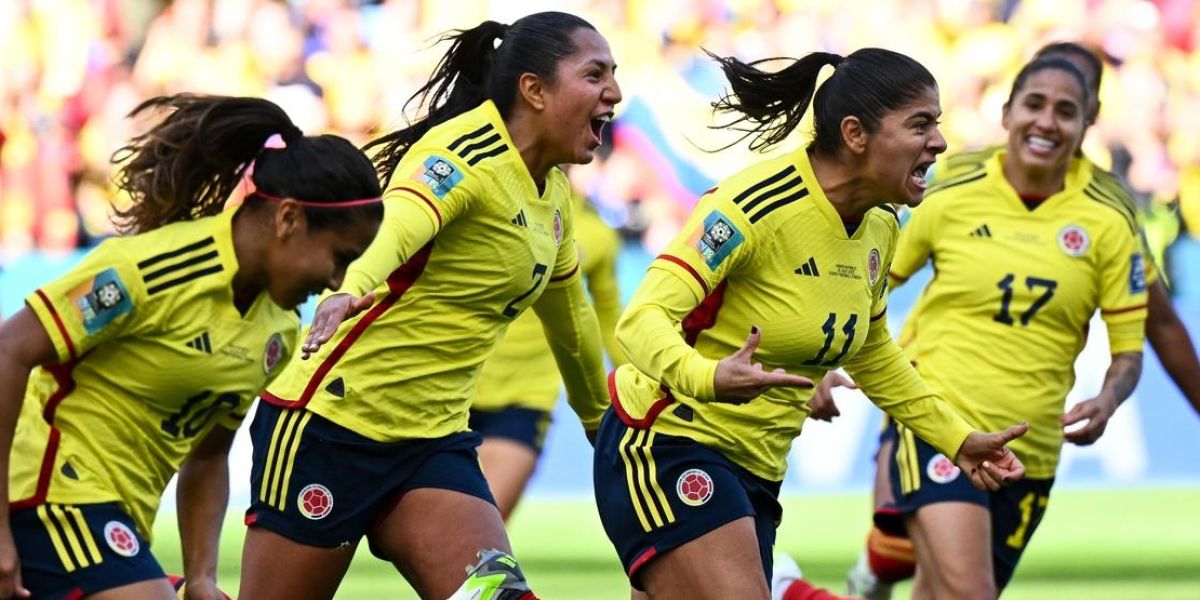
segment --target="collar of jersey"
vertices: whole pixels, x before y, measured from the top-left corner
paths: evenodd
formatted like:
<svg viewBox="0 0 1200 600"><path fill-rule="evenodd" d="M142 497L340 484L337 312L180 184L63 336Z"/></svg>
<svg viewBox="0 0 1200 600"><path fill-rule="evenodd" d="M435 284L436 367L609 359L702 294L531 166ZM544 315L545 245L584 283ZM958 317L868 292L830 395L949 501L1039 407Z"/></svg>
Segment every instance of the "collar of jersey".
<svg viewBox="0 0 1200 600"><path fill-rule="evenodd" d="M861 238L866 230L869 217L869 212L863 215L862 222L851 237L847 235L846 228L839 214L828 199L820 185L813 170L805 148L800 148L794 155L793 163L797 168L809 193L805 200L810 201L822 215L825 219L833 236L845 240L857 240Z"/></svg>
<svg viewBox="0 0 1200 600"><path fill-rule="evenodd" d="M510 152L506 152L498 158L511 162L520 174L521 185L526 188L527 198L532 201L548 204L552 202L551 191L554 168L547 174L546 184L541 195L537 194L537 187L530 173L508 131L506 125L494 104L491 100L485 100L480 106L471 112L477 112L485 120L493 125L502 137L502 142L510 148Z"/></svg>
<svg viewBox="0 0 1200 600"><path fill-rule="evenodd" d="M1022 201L1018 193L1008 181L1003 172L1003 161L1007 153L1007 149L1000 149L985 162L987 180L992 184L992 188L1000 192L1011 209L1023 214L1045 215L1051 212L1066 199L1080 193L1090 180L1092 175L1092 165L1089 159L1076 157L1071 159L1066 176L1063 189L1045 199L1033 210L1029 210Z"/></svg>

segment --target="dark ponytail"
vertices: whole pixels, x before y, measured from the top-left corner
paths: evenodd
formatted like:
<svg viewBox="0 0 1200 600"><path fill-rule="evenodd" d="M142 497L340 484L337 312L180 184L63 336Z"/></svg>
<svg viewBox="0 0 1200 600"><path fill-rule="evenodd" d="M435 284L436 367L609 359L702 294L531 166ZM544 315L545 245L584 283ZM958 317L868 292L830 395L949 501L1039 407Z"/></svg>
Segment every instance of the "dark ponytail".
<svg viewBox="0 0 1200 600"><path fill-rule="evenodd" d="M811 101L814 108L814 135L810 148L818 155L835 156L842 146L841 123L846 116L856 116L868 132L876 132L886 112L906 105L937 84L931 73L918 62L902 54L877 48L863 48L845 57L827 53L810 53L779 72L768 73L754 67L762 62L743 63L732 57L716 57L731 86L731 92L712 104L716 110L742 113L735 121L717 127L746 132L738 141L753 137L750 149L757 150L772 146L784 140L798 125ZM835 66L835 73L816 90L819 72L826 65Z"/></svg>
<svg viewBox="0 0 1200 600"><path fill-rule="evenodd" d="M112 161L120 166L115 180L118 187L131 195L134 203L129 208L116 210L114 222L123 233L145 232L169 223L221 213L228 198L242 182L246 167L254 160L253 181L255 188L273 196L315 203L334 203L348 200L378 197L381 192L370 161L348 141L336 136L305 137L280 107L265 99L184 94L148 99L130 113L131 118L148 111L170 110L163 120L113 154ZM382 218L382 206L367 205L348 208L305 208L310 227L319 228L358 218ZM285 148L263 148L268 138L277 134L284 140ZM253 194L247 198L247 204L264 201Z"/></svg>
<svg viewBox="0 0 1200 600"><path fill-rule="evenodd" d="M574 15L551 11L528 15L509 25L488 20L469 30L457 30L441 37L438 42L450 42L450 46L427 81L403 106L405 113L415 101L417 112L424 114L404 128L394 131L367 144L364 149L371 154L380 178L386 183L409 148L433 127L477 107L486 100L493 100L503 119L510 115L516 100L518 80L523 73L532 73L548 81L553 81L559 60L576 51L571 35L578 28L595 29L590 23Z"/></svg>

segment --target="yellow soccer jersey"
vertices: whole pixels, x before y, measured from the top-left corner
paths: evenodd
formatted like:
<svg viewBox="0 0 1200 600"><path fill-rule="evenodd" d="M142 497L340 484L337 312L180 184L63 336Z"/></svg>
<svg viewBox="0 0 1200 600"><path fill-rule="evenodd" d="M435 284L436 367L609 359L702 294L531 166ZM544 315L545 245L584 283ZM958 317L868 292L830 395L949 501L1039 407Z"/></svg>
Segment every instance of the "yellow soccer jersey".
<svg viewBox="0 0 1200 600"><path fill-rule="evenodd" d="M750 166L705 195L678 238L654 262L618 326L618 338L630 361L609 379L616 412L629 425L684 436L709 446L760 477L780 481L786 470L786 456L807 415L811 390L775 387L743 406L714 402L713 379L717 361L740 349L754 325L762 329L762 342L752 359L768 370L779 368L818 380L825 372L843 365L876 404L923 434L951 457L972 429L923 383L889 335L886 322L886 275L895 245L898 227L894 212L883 208L871 209L852 236L818 185L805 150Z"/></svg>
<svg viewBox="0 0 1200 600"><path fill-rule="evenodd" d="M1147 264L1134 216L1099 187L1091 164L1083 160L1074 161L1063 191L1045 200L1030 212L1003 176L1001 151L972 172L934 188L904 227L891 275L901 282L932 259L936 275L922 294L919 311L910 317L912 337L908 350L924 378L972 422L986 429L999 429L1020 421L1029 421L1031 432L1011 443L1032 478L1053 477L1062 441L1061 417L1065 398L1074 381L1073 361L1085 342L1088 321L1098 308L1108 326L1112 353L1141 351L1146 313Z"/></svg>
<svg viewBox="0 0 1200 600"><path fill-rule="evenodd" d="M440 437L467 429L468 408L481 365L510 322L531 306L555 313L556 332L570 331L561 340L549 332L561 368L575 369L565 374L569 399L587 428L595 428L606 406L598 326L582 288L573 229L571 191L564 173L552 169L540 194L493 103L486 103L430 130L401 160L384 194L385 217L377 237L361 258L351 265L342 290L358 295L374 289L378 301L369 309L342 324L335 336L308 360L292 360L262 398L282 406L302 406L364 436L383 442Z"/></svg>
<svg viewBox="0 0 1200 600"><path fill-rule="evenodd" d="M527 312L513 321L492 355L483 366L472 407L485 410L498 410L512 406L551 412L555 404L562 383L540 321L534 313ZM586 199L575 193L575 236L580 255L581 269L597 315L605 348L614 365L624 364L623 354L615 344L615 326L620 314L620 301L616 275L616 262L621 243L616 232L605 223Z"/></svg>
<svg viewBox="0 0 1200 600"><path fill-rule="evenodd" d="M163 489L198 442L216 425L236 429L254 398L296 344L298 315L275 304L264 291L243 316L235 307L231 282L238 269L231 234L232 210L221 215L168 225L141 235L105 240L67 275L34 291L26 300L53 342L59 363L40 366L31 375L17 427L10 465L10 507L21 508L46 502L76 504L117 501L134 517L140 533L148 538Z"/></svg>

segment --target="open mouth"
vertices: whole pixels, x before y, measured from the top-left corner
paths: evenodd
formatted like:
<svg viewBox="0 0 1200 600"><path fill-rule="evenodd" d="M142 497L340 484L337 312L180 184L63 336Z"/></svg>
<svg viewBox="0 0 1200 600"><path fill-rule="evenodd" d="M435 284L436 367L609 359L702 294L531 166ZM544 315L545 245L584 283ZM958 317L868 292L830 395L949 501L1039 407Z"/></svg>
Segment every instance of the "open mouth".
<svg viewBox="0 0 1200 600"><path fill-rule="evenodd" d="M1025 138L1025 146L1036 156L1050 156L1058 148L1059 143L1051 139L1035 135L1031 135Z"/></svg>
<svg viewBox="0 0 1200 600"><path fill-rule="evenodd" d="M595 142L598 146L601 142L601 137L604 127L611 122L613 116L611 112L608 112L595 117L591 118L589 124L591 132L595 139Z"/></svg>
<svg viewBox="0 0 1200 600"><path fill-rule="evenodd" d="M931 161L918 164L910 173L910 181L914 187L920 190L925 190L928 186L926 176L929 169L934 163Z"/></svg>

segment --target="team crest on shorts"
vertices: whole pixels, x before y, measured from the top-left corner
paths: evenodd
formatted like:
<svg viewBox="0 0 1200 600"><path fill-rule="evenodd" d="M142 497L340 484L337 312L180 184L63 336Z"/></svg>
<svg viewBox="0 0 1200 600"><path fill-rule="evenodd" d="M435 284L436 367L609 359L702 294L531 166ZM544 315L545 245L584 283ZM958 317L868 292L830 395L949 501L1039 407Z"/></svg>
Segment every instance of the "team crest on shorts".
<svg viewBox="0 0 1200 600"><path fill-rule="evenodd" d="M1058 235L1058 243L1061 250L1069 256L1077 257L1085 253L1089 246L1090 240L1085 230L1081 227L1074 225L1069 225L1061 230Z"/></svg>
<svg viewBox="0 0 1200 600"><path fill-rule="evenodd" d="M278 365L282 358L284 353L284 346L282 337L280 333L276 332L269 339L264 349L263 362L263 366L265 373L269 374L273 372Z"/></svg>
<svg viewBox="0 0 1200 600"><path fill-rule="evenodd" d="M126 557L132 557L137 555L140 550L140 544L136 535L127 525L119 521L109 521L104 528L104 533L105 541L112 550L119 555Z"/></svg>
<svg viewBox="0 0 1200 600"><path fill-rule="evenodd" d="M940 453L931 458L927 465L926 470L928 478L935 483L942 484L948 483L956 479L959 475L961 471L955 464L944 455Z"/></svg>
<svg viewBox="0 0 1200 600"><path fill-rule="evenodd" d="M881 264L881 258L878 249L873 249L868 253L867 264L867 269L869 284L873 287L877 282L880 276Z"/></svg>
<svg viewBox="0 0 1200 600"><path fill-rule="evenodd" d="M712 497L714 490L714 483L710 476L703 470L693 468L683 472L677 481L676 487L677 495L684 504L691 506L700 506L706 503Z"/></svg>
<svg viewBox="0 0 1200 600"><path fill-rule="evenodd" d="M552 230L553 236L556 246L560 245L563 237L563 223L561 213L560 211L556 209L553 217Z"/></svg>
<svg viewBox="0 0 1200 600"><path fill-rule="evenodd" d="M313 520L319 520L327 516L331 512L333 504L333 496L329 489L322 485L313 483L306 486L300 491L297 500L299 511L307 518Z"/></svg>

